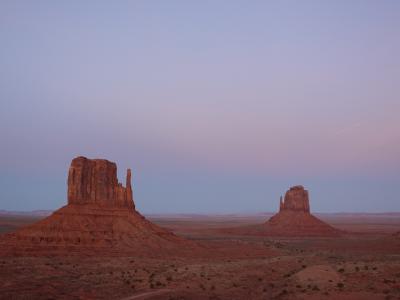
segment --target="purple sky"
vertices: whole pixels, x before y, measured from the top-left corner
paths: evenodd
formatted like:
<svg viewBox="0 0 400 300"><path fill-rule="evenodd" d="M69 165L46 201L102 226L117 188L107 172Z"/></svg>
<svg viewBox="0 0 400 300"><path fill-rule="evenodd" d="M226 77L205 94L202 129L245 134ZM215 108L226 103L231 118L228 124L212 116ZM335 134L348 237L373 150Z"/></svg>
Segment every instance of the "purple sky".
<svg viewBox="0 0 400 300"><path fill-rule="evenodd" d="M117 162L121 182L127 166L133 169L134 196L138 208L146 213L199 212L256 212L277 210L280 195L291 185L302 184L311 191L311 210L322 212L350 211L400 211L400 5L400 1L92 1L3 1L0 8L0 209L25 210L56 208L66 203L66 175L71 159L78 155L108 159Z"/></svg>

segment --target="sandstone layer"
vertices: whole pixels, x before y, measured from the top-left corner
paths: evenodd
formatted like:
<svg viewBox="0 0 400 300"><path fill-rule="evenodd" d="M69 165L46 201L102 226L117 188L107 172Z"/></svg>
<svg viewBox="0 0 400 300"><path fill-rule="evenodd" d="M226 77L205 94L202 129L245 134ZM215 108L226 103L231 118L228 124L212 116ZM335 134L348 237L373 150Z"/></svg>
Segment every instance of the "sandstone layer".
<svg viewBox="0 0 400 300"><path fill-rule="evenodd" d="M168 254L177 254L194 245L169 231L154 224L144 218L135 208L132 195L131 176L131 171L127 169L126 184L125 188L117 179L117 168L115 163L102 159L88 159L84 157L78 157L72 160L68 175L68 204L61 208L45 219L10 234L0 236L0 254L24 255L29 254L78 254L94 252L98 254L117 255L124 254L135 255L156 256Z"/></svg>

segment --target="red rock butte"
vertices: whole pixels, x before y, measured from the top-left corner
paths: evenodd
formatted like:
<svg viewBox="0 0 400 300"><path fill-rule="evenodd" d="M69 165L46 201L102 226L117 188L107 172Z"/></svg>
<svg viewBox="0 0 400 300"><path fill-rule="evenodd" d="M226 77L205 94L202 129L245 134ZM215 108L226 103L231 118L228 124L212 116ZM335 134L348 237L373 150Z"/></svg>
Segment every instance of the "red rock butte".
<svg viewBox="0 0 400 300"><path fill-rule="evenodd" d="M94 204L103 207L110 207L127 208L131 210L135 208L133 200L131 182L131 170L127 169L126 182L126 188L119 183L117 177L117 168L116 164L104 159L88 159L84 157L78 157L72 160L68 176L68 204L72 205L76 204L79 205Z"/></svg>
<svg viewBox="0 0 400 300"><path fill-rule="evenodd" d="M280 207L279 212L270 218L265 224L265 234L277 236L336 236L340 234L340 231L336 229L312 215L310 212L309 196L308 191L304 189L304 187L299 185L290 188L286 193L283 200L280 198Z"/></svg>
<svg viewBox="0 0 400 300"><path fill-rule="evenodd" d="M301 212L310 213L309 198L307 189L306 191L303 186L296 186L292 187L286 192L285 197L283 202L281 196L280 203L280 212L287 211L296 211Z"/></svg>
<svg viewBox="0 0 400 300"><path fill-rule="evenodd" d="M88 159L81 156L72 160L68 175L68 204L56 211L48 217L38 222L20 229L15 232L0 236L0 254L7 255L36 255L45 254L66 255L80 254L88 252L99 254L114 255L122 254L144 256L178 255L194 247L193 243L175 235L171 232L152 223L144 218L135 208L131 183L131 170L127 170L125 188L117 179L117 164L104 159Z"/></svg>

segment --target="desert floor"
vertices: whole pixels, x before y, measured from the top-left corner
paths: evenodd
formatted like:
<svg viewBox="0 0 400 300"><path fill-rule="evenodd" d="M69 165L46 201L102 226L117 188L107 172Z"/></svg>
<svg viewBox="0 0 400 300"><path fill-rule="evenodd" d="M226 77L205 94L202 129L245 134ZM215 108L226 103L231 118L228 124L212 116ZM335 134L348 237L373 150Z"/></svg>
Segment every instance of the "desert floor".
<svg viewBox="0 0 400 300"><path fill-rule="evenodd" d="M146 217L154 222L198 243L204 250L202 255L197 254L192 257L159 258L121 257L106 257L99 255L31 257L0 257L0 299L6 299L361 299L400 299L400 237L395 237L392 233L400 231L400 214L322 214L317 216L334 226L349 233L340 238L289 239L227 235L221 235L219 228L243 226L265 222L269 214L253 215L234 215L212 216L190 215L151 215ZM40 217L0 215L0 233L12 231L21 226L37 221Z"/></svg>

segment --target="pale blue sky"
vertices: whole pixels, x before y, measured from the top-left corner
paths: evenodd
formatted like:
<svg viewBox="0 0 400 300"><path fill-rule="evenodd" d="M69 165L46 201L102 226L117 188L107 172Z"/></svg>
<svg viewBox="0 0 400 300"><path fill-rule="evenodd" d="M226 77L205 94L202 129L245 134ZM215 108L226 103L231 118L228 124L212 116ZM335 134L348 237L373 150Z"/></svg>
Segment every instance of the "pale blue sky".
<svg viewBox="0 0 400 300"><path fill-rule="evenodd" d="M345 211L400 211L398 192L400 178L400 1L6 1L2 0L0 8L0 209L24 210L56 208L66 203L66 176L70 160L77 155L105 158L116 162L122 175L127 167L132 167L135 200L138 208L145 212L252 212L277 210L279 196L291 185L302 184L311 191L312 210L322 212Z"/></svg>

